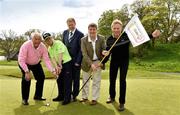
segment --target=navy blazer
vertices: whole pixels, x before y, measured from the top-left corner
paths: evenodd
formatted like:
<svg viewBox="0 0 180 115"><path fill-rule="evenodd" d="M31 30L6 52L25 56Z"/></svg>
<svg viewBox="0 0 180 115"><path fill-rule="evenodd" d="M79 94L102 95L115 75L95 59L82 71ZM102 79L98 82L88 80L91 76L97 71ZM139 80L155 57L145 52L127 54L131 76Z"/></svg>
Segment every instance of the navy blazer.
<svg viewBox="0 0 180 115"><path fill-rule="evenodd" d="M84 36L84 34L77 29L76 29L72 37L70 43L68 39L69 37L69 30L65 30L63 33L63 40L62 40L63 42L66 46L69 52L72 59L73 63L76 63L81 64L82 59L81 44L81 38L85 37Z"/></svg>

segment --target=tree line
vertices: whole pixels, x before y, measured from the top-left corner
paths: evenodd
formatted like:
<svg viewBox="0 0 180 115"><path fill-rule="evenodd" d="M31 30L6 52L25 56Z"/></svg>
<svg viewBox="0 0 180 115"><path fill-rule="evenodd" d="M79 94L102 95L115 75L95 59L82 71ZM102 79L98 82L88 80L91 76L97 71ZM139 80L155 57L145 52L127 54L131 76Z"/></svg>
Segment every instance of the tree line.
<svg viewBox="0 0 180 115"><path fill-rule="evenodd" d="M99 33L101 33L103 35L107 36L111 35L111 24L114 19L119 19L124 23L124 27L126 25L134 14L137 13L143 25L148 33L152 33L155 29L157 29L161 30L162 34L160 39L158 40L162 43L175 42L179 42L180 40L178 35L180 34L180 1L178 0L136 0L135 2L130 5L126 4L120 9L114 10L110 10L103 12L103 13L99 19L98 21L99 29Z"/></svg>
<svg viewBox="0 0 180 115"><path fill-rule="evenodd" d="M155 47L155 43L175 43L180 42L180 1L178 0L136 0L135 2L129 5L125 4L122 8L114 10L108 10L103 12L98 21L98 33L99 33L105 36L106 38L111 35L111 24L114 19L119 19L123 22L124 26L125 26L134 14L136 13L138 14L141 21L146 30L149 34L153 32L156 28L157 29L161 30L161 35L158 40L151 39L152 42L150 42L146 43L131 50L131 54L136 57L142 57L145 51L150 47ZM19 49L23 42L30 38L30 34L35 31L37 31L41 32L41 30L30 29L22 35L18 36L17 35L14 31L10 30L5 30L1 31L0 36L0 54L6 56L9 61L19 50ZM53 35L57 38L55 39L60 39L62 35L61 35L60 31L59 33L55 33Z"/></svg>
<svg viewBox="0 0 180 115"><path fill-rule="evenodd" d="M104 11L100 18L99 17L98 23L99 27L98 32L103 35L107 37L112 34L111 33L111 24L114 19L120 19L123 23L125 28L126 25L134 14L137 13L144 27L148 34L150 34L156 29L162 30L161 31L161 35L157 40L153 39L149 42L135 48L131 48L131 56L142 58L145 53L150 47L153 48L155 47L155 43L167 44L168 43L175 43L180 42L180 1L178 0L136 0L135 2L130 5L126 4L120 9Z"/></svg>

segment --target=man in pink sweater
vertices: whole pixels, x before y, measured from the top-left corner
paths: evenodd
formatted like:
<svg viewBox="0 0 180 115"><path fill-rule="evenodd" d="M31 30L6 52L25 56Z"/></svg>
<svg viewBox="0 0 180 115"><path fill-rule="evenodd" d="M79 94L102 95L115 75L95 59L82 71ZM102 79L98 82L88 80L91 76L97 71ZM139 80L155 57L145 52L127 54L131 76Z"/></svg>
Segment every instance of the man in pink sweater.
<svg viewBox="0 0 180 115"><path fill-rule="evenodd" d="M43 88L44 82L45 77L43 69L40 63L41 61L41 59L43 59L48 69L55 75L56 75L56 69L53 68L50 60L48 56L48 52L46 46L41 42L42 40L40 33L35 32L31 34L31 40L26 41L21 47L19 53L18 60L19 68L21 69L22 75L21 89L22 93L22 103L23 105L27 105L29 104L28 101L30 88L31 80L30 71L32 71L32 73L37 82L36 83L36 88L34 98L34 100L39 100L41 101L46 100L46 99L42 97L43 92Z"/></svg>

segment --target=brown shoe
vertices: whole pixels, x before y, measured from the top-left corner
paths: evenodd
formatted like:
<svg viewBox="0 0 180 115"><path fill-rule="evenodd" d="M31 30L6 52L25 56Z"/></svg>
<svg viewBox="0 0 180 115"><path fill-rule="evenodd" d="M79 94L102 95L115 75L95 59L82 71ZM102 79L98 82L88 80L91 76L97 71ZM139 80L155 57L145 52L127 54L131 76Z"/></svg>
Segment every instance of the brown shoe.
<svg viewBox="0 0 180 115"><path fill-rule="evenodd" d="M96 105L97 103L97 101L96 100L92 100L90 104L91 105Z"/></svg>
<svg viewBox="0 0 180 115"><path fill-rule="evenodd" d="M81 102L85 102L89 100L87 99L86 99L83 98L79 101Z"/></svg>

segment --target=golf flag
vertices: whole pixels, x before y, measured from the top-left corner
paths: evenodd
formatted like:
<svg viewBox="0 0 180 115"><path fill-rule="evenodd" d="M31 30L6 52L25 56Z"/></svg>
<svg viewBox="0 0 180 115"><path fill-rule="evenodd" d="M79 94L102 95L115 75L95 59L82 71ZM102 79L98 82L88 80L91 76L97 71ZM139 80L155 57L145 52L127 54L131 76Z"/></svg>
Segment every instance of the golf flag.
<svg viewBox="0 0 180 115"><path fill-rule="evenodd" d="M149 41L150 39L144 28L139 19L137 14L135 14L130 21L129 21L124 30L127 34L129 38L129 39L131 42L133 46L134 47L135 47L144 43L145 42Z"/></svg>

